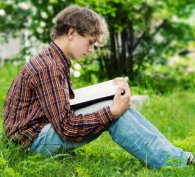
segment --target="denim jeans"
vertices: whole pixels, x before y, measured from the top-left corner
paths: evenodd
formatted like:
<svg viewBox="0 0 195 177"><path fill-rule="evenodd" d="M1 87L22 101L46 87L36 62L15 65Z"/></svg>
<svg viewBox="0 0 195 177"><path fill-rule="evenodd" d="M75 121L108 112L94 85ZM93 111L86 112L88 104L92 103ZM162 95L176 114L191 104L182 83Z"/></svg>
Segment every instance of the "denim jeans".
<svg viewBox="0 0 195 177"><path fill-rule="evenodd" d="M176 147L167 140L151 123L133 108L130 108L117 119L114 123L109 126L108 130L113 140L128 152L141 161L146 163L149 167L160 168L164 166L172 165L181 167L187 164L187 160L190 154L189 152L186 152L181 149ZM52 125L48 123L42 130L39 134L37 139L33 143L31 147L33 150L44 155L52 155L56 153L59 149L70 150L77 148L86 144L92 141L97 138L100 134L87 139L82 142L76 142L64 140L56 133Z"/></svg>

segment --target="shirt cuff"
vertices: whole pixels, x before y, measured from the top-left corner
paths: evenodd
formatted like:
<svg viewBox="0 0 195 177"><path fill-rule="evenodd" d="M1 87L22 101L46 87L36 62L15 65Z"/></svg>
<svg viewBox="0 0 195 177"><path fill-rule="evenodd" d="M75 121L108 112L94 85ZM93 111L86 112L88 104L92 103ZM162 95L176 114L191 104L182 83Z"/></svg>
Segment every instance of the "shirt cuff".
<svg viewBox="0 0 195 177"><path fill-rule="evenodd" d="M101 121L103 125L105 125L109 124L115 120L115 119L112 114L110 110L110 108L111 107L107 106L102 109L98 111L100 117L100 121Z"/></svg>

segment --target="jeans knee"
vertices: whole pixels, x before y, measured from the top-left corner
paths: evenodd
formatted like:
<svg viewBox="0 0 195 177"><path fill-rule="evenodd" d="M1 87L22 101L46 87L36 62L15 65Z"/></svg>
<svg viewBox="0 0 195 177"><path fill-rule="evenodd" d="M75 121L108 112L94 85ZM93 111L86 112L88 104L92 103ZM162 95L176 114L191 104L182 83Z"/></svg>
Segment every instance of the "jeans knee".
<svg viewBox="0 0 195 177"><path fill-rule="evenodd" d="M112 137L112 138L116 143L121 144L119 143L123 141L123 139L127 139L129 137L128 133L130 130L129 131L130 127L130 126L127 125L131 123L129 122L131 121L127 120L127 117L122 116L118 118L108 129L109 132Z"/></svg>

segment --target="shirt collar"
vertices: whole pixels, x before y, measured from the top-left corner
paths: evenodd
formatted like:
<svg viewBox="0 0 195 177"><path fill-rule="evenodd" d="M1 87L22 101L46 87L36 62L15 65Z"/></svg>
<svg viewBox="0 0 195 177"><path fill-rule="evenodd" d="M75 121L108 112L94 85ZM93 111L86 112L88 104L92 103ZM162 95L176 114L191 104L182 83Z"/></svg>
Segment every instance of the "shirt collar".
<svg viewBox="0 0 195 177"><path fill-rule="evenodd" d="M70 68L72 65L70 60L66 58L62 50L52 41L49 46L49 48L51 48L53 52L57 55L64 66Z"/></svg>

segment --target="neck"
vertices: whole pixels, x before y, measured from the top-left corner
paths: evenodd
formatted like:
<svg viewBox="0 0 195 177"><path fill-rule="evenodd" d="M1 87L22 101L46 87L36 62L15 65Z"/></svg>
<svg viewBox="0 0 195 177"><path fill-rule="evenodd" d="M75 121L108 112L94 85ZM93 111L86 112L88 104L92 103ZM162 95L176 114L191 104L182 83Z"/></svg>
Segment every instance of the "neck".
<svg viewBox="0 0 195 177"><path fill-rule="evenodd" d="M63 37L59 37L54 40L54 42L62 51L67 59L70 59L70 55L68 49L69 48L68 45L66 37L62 36Z"/></svg>

